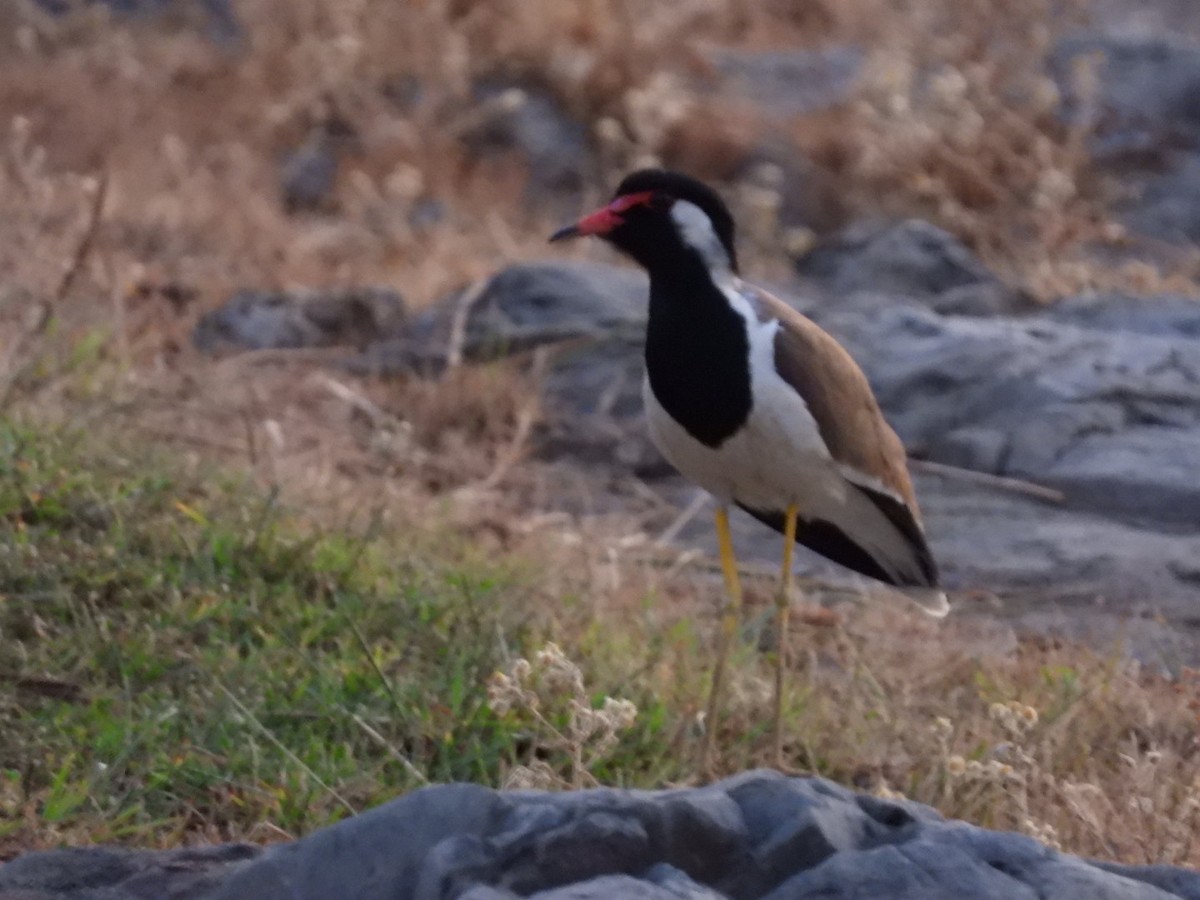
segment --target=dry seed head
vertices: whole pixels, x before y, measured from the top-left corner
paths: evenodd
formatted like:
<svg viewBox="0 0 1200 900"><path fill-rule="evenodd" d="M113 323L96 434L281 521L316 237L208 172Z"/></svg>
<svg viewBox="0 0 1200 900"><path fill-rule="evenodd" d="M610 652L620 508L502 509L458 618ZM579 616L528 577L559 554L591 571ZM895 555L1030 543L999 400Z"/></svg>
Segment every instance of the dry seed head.
<svg viewBox="0 0 1200 900"><path fill-rule="evenodd" d="M545 686L550 691L582 695L584 691L582 673L578 666L566 657L561 648L552 642L547 644L536 655L537 666Z"/></svg>
<svg viewBox="0 0 1200 900"><path fill-rule="evenodd" d="M659 148L670 129L690 113L696 101L676 75L665 72L659 72L652 77L644 87L632 89L624 95L626 118L631 132L642 147L654 149Z"/></svg>
<svg viewBox="0 0 1200 900"><path fill-rule="evenodd" d="M968 147L978 143L983 135L986 124L983 115L973 108L967 108L956 116L953 124L950 129L949 136L961 147Z"/></svg>
<svg viewBox="0 0 1200 900"><path fill-rule="evenodd" d="M489 679L487 687L488 705L489 709L496 714L503 716L512 709L514 696L514 686L510 678L502 672L495 672Z"/></svg>
<svg viewBox="0 0 1200 900"><path fill-rule="evenodd" d="M817 236L813 230L802 226L794 226L786 229L783 234L781 240L783 250L792 257L799 257L810 251L817 242Z"/></svg>
<svg viewBox="0 0 1200 900"><path fill-rule="evenodd" d="M619 148L624 147L627 141L624 129L618 121L609 115L600 119L594 127L594 133L602 145L612 148Z"/></svg>
<svg viewBox="0 0 1200 900"><path fill-rule="evenodd" d="M1059 168L1050 168L1040 172L1035 189L1034 200L1036 207L1043 209L1050 209L1058 207L1072 199L1076 195L1077 189L1076 182L1070 174Z"/></svg>
<svg viewBox="0 0 1200 900"><path fill-rule="evenodd" d="M967 79L960 69L952 67L946 67L933 75L930 81L930 91L935 100L947 110L958 111L961 106L966 99L969 87Z"/></svg>
<svg viewBox="0 0 1200 900"><path fill-rule="evenodd" d="M967 763L962 756L956 754L948 758L945 765L947 773L953 777L960 777L966 774L968 767Z"/></svg>
<svg viewBox="0 0 1200 900"><path fill-rule="evenodd" d="M908 799L903 793L893 789L885 783L882 783L876 787L874 792L875 796L881 799L896 801Z"/></svg>
<svg viewBox="0 0 1200 900"><path fill-rule="evenodd" d="M399 163L386 176L384 182L384 188L387 194L395 198L411 202L419 197L425 190L425 176L420 168L406 163Z"/></svg>
<svg viewBox="0 0 1200 900"><path fill-rule="evenodd" d="M507 790L546 790L558 788L563 786L563 781L547 763L541 760L535 760L528 765L517 766L508 773L504 780L502 787Z"/></svg>
<svg viewBox="0 0 1200 900"><path fill-rule="evenodd" d="M610 697L605 697L603 712L607 715L609 725L615 730L624 730L630 728L636 720L638 710L634 702L624 699L617 699Z"/></svg>
<svg viewBox="0 0 1200 900"><path fill-rule="evenodd" d="M1034 86L1031 96L1032 105L1035 111L1041 114L1047 114L1057 110L1061 103L1061 93L1055 81L1047 76L1038 79Z"/></svg>

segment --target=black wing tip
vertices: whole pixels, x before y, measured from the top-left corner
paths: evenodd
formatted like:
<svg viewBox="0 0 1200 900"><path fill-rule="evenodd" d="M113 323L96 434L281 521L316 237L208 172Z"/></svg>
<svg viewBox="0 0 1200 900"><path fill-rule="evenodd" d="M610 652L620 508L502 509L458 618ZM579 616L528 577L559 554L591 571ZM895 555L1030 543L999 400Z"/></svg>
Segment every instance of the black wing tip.
<svg viewBox="0 0 1200 900"><path fill-rule="evenodd" d="M904 571L887 569L836 525L825 520L801 518L797 524L797 542L824 557L846 568L895 588L940 591L937 567L922 531L913 520L911 529L899 527L913 548L919 572L907 566ZM737 503L744 511L781 534L785 532L785 512L758 510Z"/></svg>

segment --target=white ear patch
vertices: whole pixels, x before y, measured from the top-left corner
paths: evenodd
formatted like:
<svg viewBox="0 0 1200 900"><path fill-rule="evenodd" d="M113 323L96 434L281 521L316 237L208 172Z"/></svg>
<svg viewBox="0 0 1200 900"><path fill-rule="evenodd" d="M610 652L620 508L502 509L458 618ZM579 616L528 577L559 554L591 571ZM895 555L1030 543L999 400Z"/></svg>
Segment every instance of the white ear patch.
<svg viewBox="0 0 1200 900"><path fill-rule="evenodd" d="M730 261L727 253L713 227L710 219L706 213L693 203L683 200L676 200L671 207L670 214L680 235L685 243L698 252L709 268L725 270L730 269Z"/></svg>

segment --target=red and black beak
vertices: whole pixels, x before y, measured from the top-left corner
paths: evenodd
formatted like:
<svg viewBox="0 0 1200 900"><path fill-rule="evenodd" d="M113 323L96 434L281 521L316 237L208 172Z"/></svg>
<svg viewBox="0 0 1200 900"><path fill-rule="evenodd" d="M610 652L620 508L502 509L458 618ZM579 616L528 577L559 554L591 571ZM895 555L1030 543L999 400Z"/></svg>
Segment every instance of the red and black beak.
<svg viewBox="0 0 1200 900"><path fill-rule="evenodd" d="M575 223L560 229L552 234L549 239L551 243L572 238L591 235L600 236L606 235L624 222L623 214L633 207L640 205L648 205L654 196L652 192L625 195L615 198L610 204L584 217Z"/></svg>

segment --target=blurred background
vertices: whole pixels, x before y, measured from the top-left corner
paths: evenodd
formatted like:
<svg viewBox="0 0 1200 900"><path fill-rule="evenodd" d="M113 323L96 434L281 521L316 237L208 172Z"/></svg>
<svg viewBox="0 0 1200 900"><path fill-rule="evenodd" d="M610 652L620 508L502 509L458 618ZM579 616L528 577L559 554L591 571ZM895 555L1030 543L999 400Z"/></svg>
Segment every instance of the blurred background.
<svg viewBox="0 0 1200 900"><path fill-rule="evenodd" d="M715 184L735 207L744 274L789 298L844 342L861 362L912 457L928 529L957 609L957 648L1011 659L1027 634L1045 643L1079 639L1173 675L1200 662L1200 355L1200 7L1188 0L574 0L5 0L0 7L0 407L7 417L71 423L106 448L133 439L196 464L229 466L280 492L312 521L382 521L417 535L438 525L486 552L540 570L539 598L599 597L606 616L657 595L670 615L703 615L688 597L712 580L706 500L673 476L646 441L639 417L641 278L598 245L548 249L549 232L606 199L623 173L645 164L679 168ZM806 555L801 559L811 600L835 607L868 589ZM746 521L737 538L749 568L776 558L777 538Z"/></svg>

